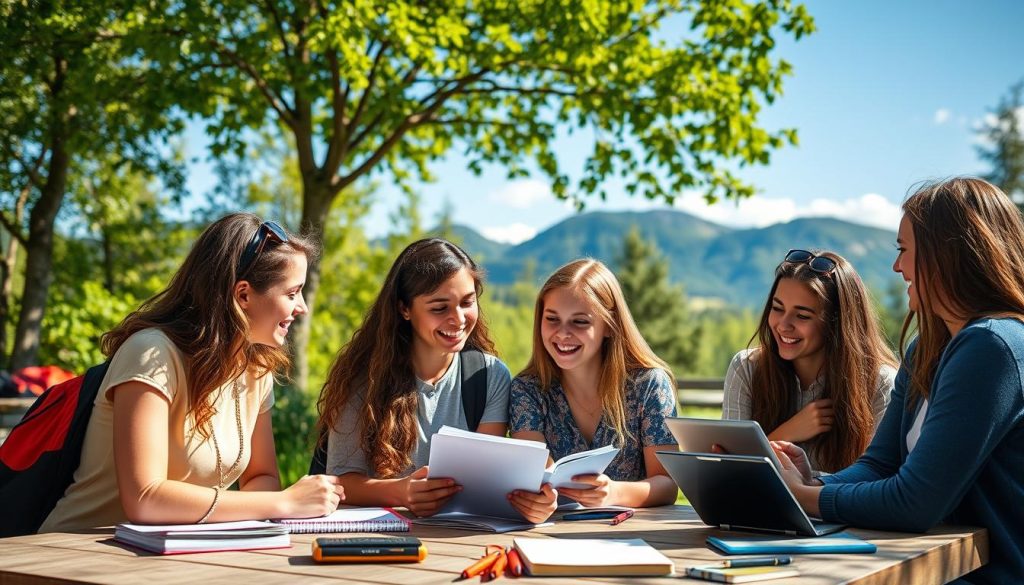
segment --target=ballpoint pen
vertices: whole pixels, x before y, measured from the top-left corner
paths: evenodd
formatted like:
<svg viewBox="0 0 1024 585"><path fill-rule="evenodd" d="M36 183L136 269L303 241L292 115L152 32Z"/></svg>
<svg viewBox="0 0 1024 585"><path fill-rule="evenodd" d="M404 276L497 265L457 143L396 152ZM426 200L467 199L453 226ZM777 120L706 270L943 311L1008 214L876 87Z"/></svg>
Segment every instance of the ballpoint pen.
<svg viewBox="0 0 1024 585"><path fill-rule="evenodd" d="M788 556L784 556L776 557L770 556L768 557L756 557L733 559L729 559L722 561L720 568L736 568L747 567L770 566L786 565L792 563L792 558Z"/></svg>

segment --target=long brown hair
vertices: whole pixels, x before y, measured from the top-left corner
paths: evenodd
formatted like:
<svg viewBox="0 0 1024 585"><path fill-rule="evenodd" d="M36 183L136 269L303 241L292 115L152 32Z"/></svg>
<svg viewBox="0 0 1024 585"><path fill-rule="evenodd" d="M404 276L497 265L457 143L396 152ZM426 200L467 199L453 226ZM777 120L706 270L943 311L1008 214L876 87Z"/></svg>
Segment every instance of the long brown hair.
<svg viewBox="0 0 1024 585"><path fill-rule="evenodd" d="M918 338L911 360L911 403L928 398L937 365L950 338L949 330L935 309L940 309L953 318L967 320L985 316L1013 316L1024 319L1024 223L1016 206L999 188L983 180L969 177L956 177L941 181L923 184L903 203L903 211L913 230L915 257L915 285L920 301L919 311L909 313L903 325L899 347L905 348L912 323L916 321Z"/></svg>
<svg viewBox="0 0 1024 585"><path fill-rule="evenodd" d="M865 450L873 434L876 423L871 403L877 388L880 368L884 365L896 366L896 358L885 341L865 287L851 264L838 254L825 252L815 254L833 260L837 267L829 274L815 273L807 263L784 262L779 265L754 338L759 345L752 378L752 416L769 434L799 411L800 389L792 363L781 358L769 321L778 284L783 279L792 279L805 285L820 301L823 309L818 317L821 321L825 356L821 398L833 399L834 419L832 430L810 439L808 446L822 470L832 472L852 464Z"/></svg>
<svg viewBox="0 0 1024 585"><path fill-rule="evenodd" d="M339 351L318 400L320 429L334 429L343 407L360 408L361 445L370 466L379 478L395 477L409 466L416 439L418 398L416 379L412 364L412 346L414 334L411 323L401 317L400 306L410 307L414 298L431 293L462 269L467 269L473 277L478 300L483 291L483 272L467 253L455 244L438 237L413 242L401 252L390 268L381 290L352 339ZM465 346L493 354L495 348L478 304L478 318Z"/></svg>
<svg viewBox="0 0 1024 585"><path fill-rule="evenodd" d="M652 351L634 322L617 279L602 262L592 259L580 259L564 265L548 278L538 294L535 307L532 356L521 375L537 376L542 390L549 391L554 380L561 380L560 369L545 348L541 330L545 296L554 289L568 289L585 302L596 316L601 319L609 330L609 334L601 344L601 370L597 389L604 410L621 446L631 434L626 425L625 402L624 397L627 377L640 369L660 369L674 381L670 367Z"/></svg>
<svg viewBox="0 0 1024 585"><path fill-rule="evenodd" d="M216 389L248 370L259 376L286 368L289 364L288 354L281 348L249 343L249 321L233 295L240 256L263 222L256 214L234 213L219 219L203 231L166 288L149 299L100 340L105 356L111 357L131 335L146 328L160 329L184 355L189 397L189 411L200 434L205 438L209 436L208 422L215 412L210 396ZM267 241L263 250L243 275L256 292L263 292L280 281L294 254L304 254L308 259L319 253L316 243L304 237L290 234L287 242Z"/></svg>

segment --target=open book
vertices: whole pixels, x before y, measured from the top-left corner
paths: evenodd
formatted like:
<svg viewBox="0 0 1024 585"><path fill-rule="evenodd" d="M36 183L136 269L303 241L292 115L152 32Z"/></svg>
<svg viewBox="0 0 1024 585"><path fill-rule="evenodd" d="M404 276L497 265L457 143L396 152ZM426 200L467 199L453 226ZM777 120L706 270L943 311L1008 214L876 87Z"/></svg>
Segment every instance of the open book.
<svg viewBox="0 0 1024 585"><path fill-rule="evenodd" d="M123 523L116 526L114 540L142 549L160 554L171 554L279 548L290 547L289 529L281 524L259 521L232 522L180 525L140 525Z"/></svg>
<svg viewBox="0 0 1024 585"><path fill-rule="evenodd" d="M577 475L602 473L619 449L611 446L566 456L555 463L550 472L545 470L549 452L544 443L487 435L445 426L432 437L429 464L429 477L434 478L451 478L463 488L432 519L441 521L452 513L509 519L522 523L523 517L507 501L507 494L515 490L537 492L546 480L556 487L560 485L572 486L571 478ZM586 484L575 484L585 488Z"/></svg>
<svg viewBox="0 0 1024 585"><path fill-rule="evenodd" d="M670 575L674 573L674 564L669 558L640 539L609 539L529 538L515 537L514 544L528 573L534 576L648 576Z"/></svg>

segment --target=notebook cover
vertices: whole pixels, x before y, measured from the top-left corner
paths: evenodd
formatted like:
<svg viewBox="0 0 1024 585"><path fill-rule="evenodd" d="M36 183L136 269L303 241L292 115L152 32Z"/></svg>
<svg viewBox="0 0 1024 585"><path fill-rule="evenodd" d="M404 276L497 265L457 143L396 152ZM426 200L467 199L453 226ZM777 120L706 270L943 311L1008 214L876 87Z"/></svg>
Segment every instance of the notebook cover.
<svg viewBox="0 0 1024 585"><path fill-rule="evenodd" d="M709 536L706 541L710 545L729 554L760 554L793 553L805 554L822 553L874 553L878 549L875 545L844 532L820 537L800 538L752 537L735 537L721 538L713 536Z"/></svg>

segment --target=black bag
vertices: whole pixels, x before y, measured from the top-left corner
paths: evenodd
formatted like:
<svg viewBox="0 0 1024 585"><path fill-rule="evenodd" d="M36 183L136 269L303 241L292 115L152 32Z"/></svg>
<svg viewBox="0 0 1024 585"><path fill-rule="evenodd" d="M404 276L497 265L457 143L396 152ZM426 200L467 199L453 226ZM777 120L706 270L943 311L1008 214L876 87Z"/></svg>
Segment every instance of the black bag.
<svg viewBox="0 0 1024 585"><path fill-rule="evenodd" d="M0 537L21 535L35 533L73 482L73 476L80 463L82 446L95 399L108 367L108 362L91 368L83 375L53 386L40 395L18 424L12 430L0 448Z"/></svg>
<svg viewBox="0 0 1024 585"><path fill-rule="evenodd" d="M468 430L476 431L483 415L487 401L487 372L483 353L476 349L468 348L459 353L460 365L462 403L467 422ZM322 474L326 473L326 467L328 432L322 428L313 455L308 475Z"/></svg>

